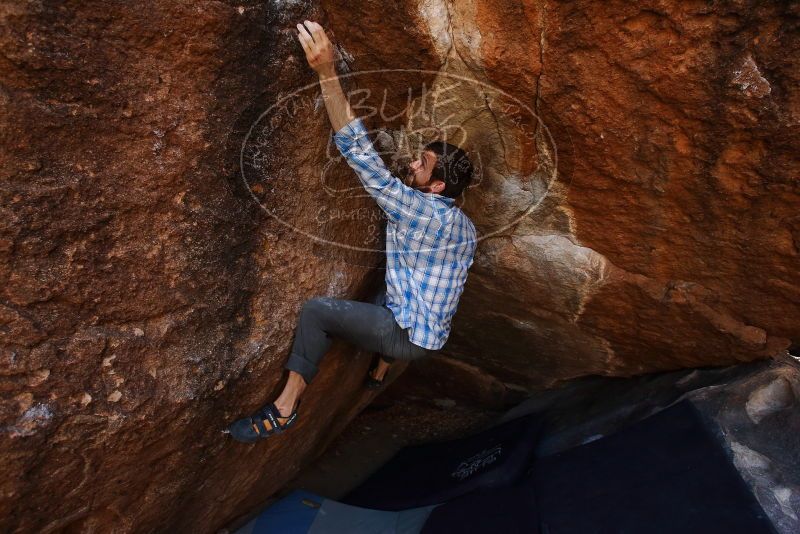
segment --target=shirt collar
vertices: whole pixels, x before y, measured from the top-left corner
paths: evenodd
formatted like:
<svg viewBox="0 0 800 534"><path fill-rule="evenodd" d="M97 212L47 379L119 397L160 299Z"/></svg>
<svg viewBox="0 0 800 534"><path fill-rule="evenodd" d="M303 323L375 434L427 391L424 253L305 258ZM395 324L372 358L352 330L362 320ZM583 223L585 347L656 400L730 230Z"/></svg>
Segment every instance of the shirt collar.
<svg viewBox="0 0 800 534"><path fill-rule="evenodd" d="M455 205L454 204L456 199L442 195L434 193L429 193L432 197L438 200L443 202L449 206Z"/></svg>

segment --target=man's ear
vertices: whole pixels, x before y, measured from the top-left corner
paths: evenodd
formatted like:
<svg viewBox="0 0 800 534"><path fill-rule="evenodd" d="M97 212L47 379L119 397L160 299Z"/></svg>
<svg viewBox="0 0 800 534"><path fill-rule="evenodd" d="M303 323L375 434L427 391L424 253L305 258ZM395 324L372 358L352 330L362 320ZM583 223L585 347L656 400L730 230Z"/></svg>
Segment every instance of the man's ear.
<svg viewBox="0 0 800 534"><path fill-rule="evenodd" d="M430 188L433 193L440 194L445 190L446 186L445 182L444 182L440 180L433 180L431 184Z"/></svg>

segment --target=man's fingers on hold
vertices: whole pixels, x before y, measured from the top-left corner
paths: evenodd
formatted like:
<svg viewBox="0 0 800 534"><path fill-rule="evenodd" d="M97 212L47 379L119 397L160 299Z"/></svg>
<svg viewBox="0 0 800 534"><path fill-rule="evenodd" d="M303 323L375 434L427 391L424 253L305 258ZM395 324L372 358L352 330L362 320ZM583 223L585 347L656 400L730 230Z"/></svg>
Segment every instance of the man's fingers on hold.
<svg viewBox="0 0 800 534"><path fill-rule="evenodd" d="M308 34L303 27L303 30L299 30L298 37L300 40L304 50L308 55L313 55L315 51L315 46L312 38ZM300 27L300 25L297 26Z"/></svg>
<svg viewBox="0 0 800 534"><path fill-rule="evenodd" d="M316 42L320 42L327 39L327 35L321 25L315 22L309 22L309 26L312 31L312 34Z"/></svg>
<svg viewBox="0 0 800 534"><path fill-rule="evenodd" d="M297 26L301 36L303 36L304 39L307 45L308 45L310 49L314 41L310 34L308 30L304 25L300 24L297 25Z"/></svg>
<svg viewBox="0 0 800 534"><path fill-rule="evenodd" d="M327 36L324 30L321 25L315 22L311 21L305 21L305 25L309 30L314 40L315 44L319 45L323 43L327 40Z"/></svg>
<svg viewBox="0 0 800 534"><path fill-rule="evenodd" d="M305 38L300 32L297 36L303 49L306 54L310 54L312 52L311 51L308 44L306 43Z"/></svg>
<svg viewBox="0 0 800 534"><path fill-rule="evenodd" d="M307 33L312 42L314 42L313 36L314 32L313 29L312 22L305 20L302 25L304 29Z"/></svg>

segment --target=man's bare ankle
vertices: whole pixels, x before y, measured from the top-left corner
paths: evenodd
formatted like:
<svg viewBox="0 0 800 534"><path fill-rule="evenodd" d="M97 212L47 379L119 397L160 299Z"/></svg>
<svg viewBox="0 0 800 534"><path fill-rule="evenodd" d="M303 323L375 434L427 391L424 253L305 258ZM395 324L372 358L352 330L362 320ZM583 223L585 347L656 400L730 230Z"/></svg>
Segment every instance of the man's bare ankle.
<svg viewBox="0 0 800 534"><path fill-rule="evenodd" d="M382 368L377 368L372 371L372 376L375 380L379 380L380 381L384 379L387 373L388 369L389 368L380 369Z"/></svg>
<svg viewBox="0 0 800 534"><path fill-rule="evenodd" d="M275 406L279 412L282 417L289 417L293 411L296 405L296 401L292 403L280 401L275 401Z"/></svg>

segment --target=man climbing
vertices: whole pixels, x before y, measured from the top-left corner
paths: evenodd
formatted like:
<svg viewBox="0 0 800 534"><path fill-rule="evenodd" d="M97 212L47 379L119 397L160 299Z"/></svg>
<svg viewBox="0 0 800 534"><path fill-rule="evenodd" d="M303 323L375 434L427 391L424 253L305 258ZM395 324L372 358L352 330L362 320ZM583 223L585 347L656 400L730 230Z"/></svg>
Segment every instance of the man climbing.
<svg viewBox="0 0 800 534"><path fill-rule="evenodd" d="M474 224L455 203L472 178L473 169L465 151L440 140L426 145L417 160L411 163L406 184L391 174L373 147L362 121L355 116L343 91L335 70L333 46L322 27L313 21L297 25L299 39L309 64L318 74L322 94L333 129L337 148L387 217L386 240L387 259L385 305L322 297L310 299L303 304L291 352L285 367L289 370L288 381L279 397L253 415L234 422L229 431L237 441L254 442L283 431L295 422L300 396L318 372L318 366L335 336L362 348L381 355L367 380L367 387L380 388L393 359L414 360L427 356L444 345L449 335L451 323L478 243Z"/></svg>

